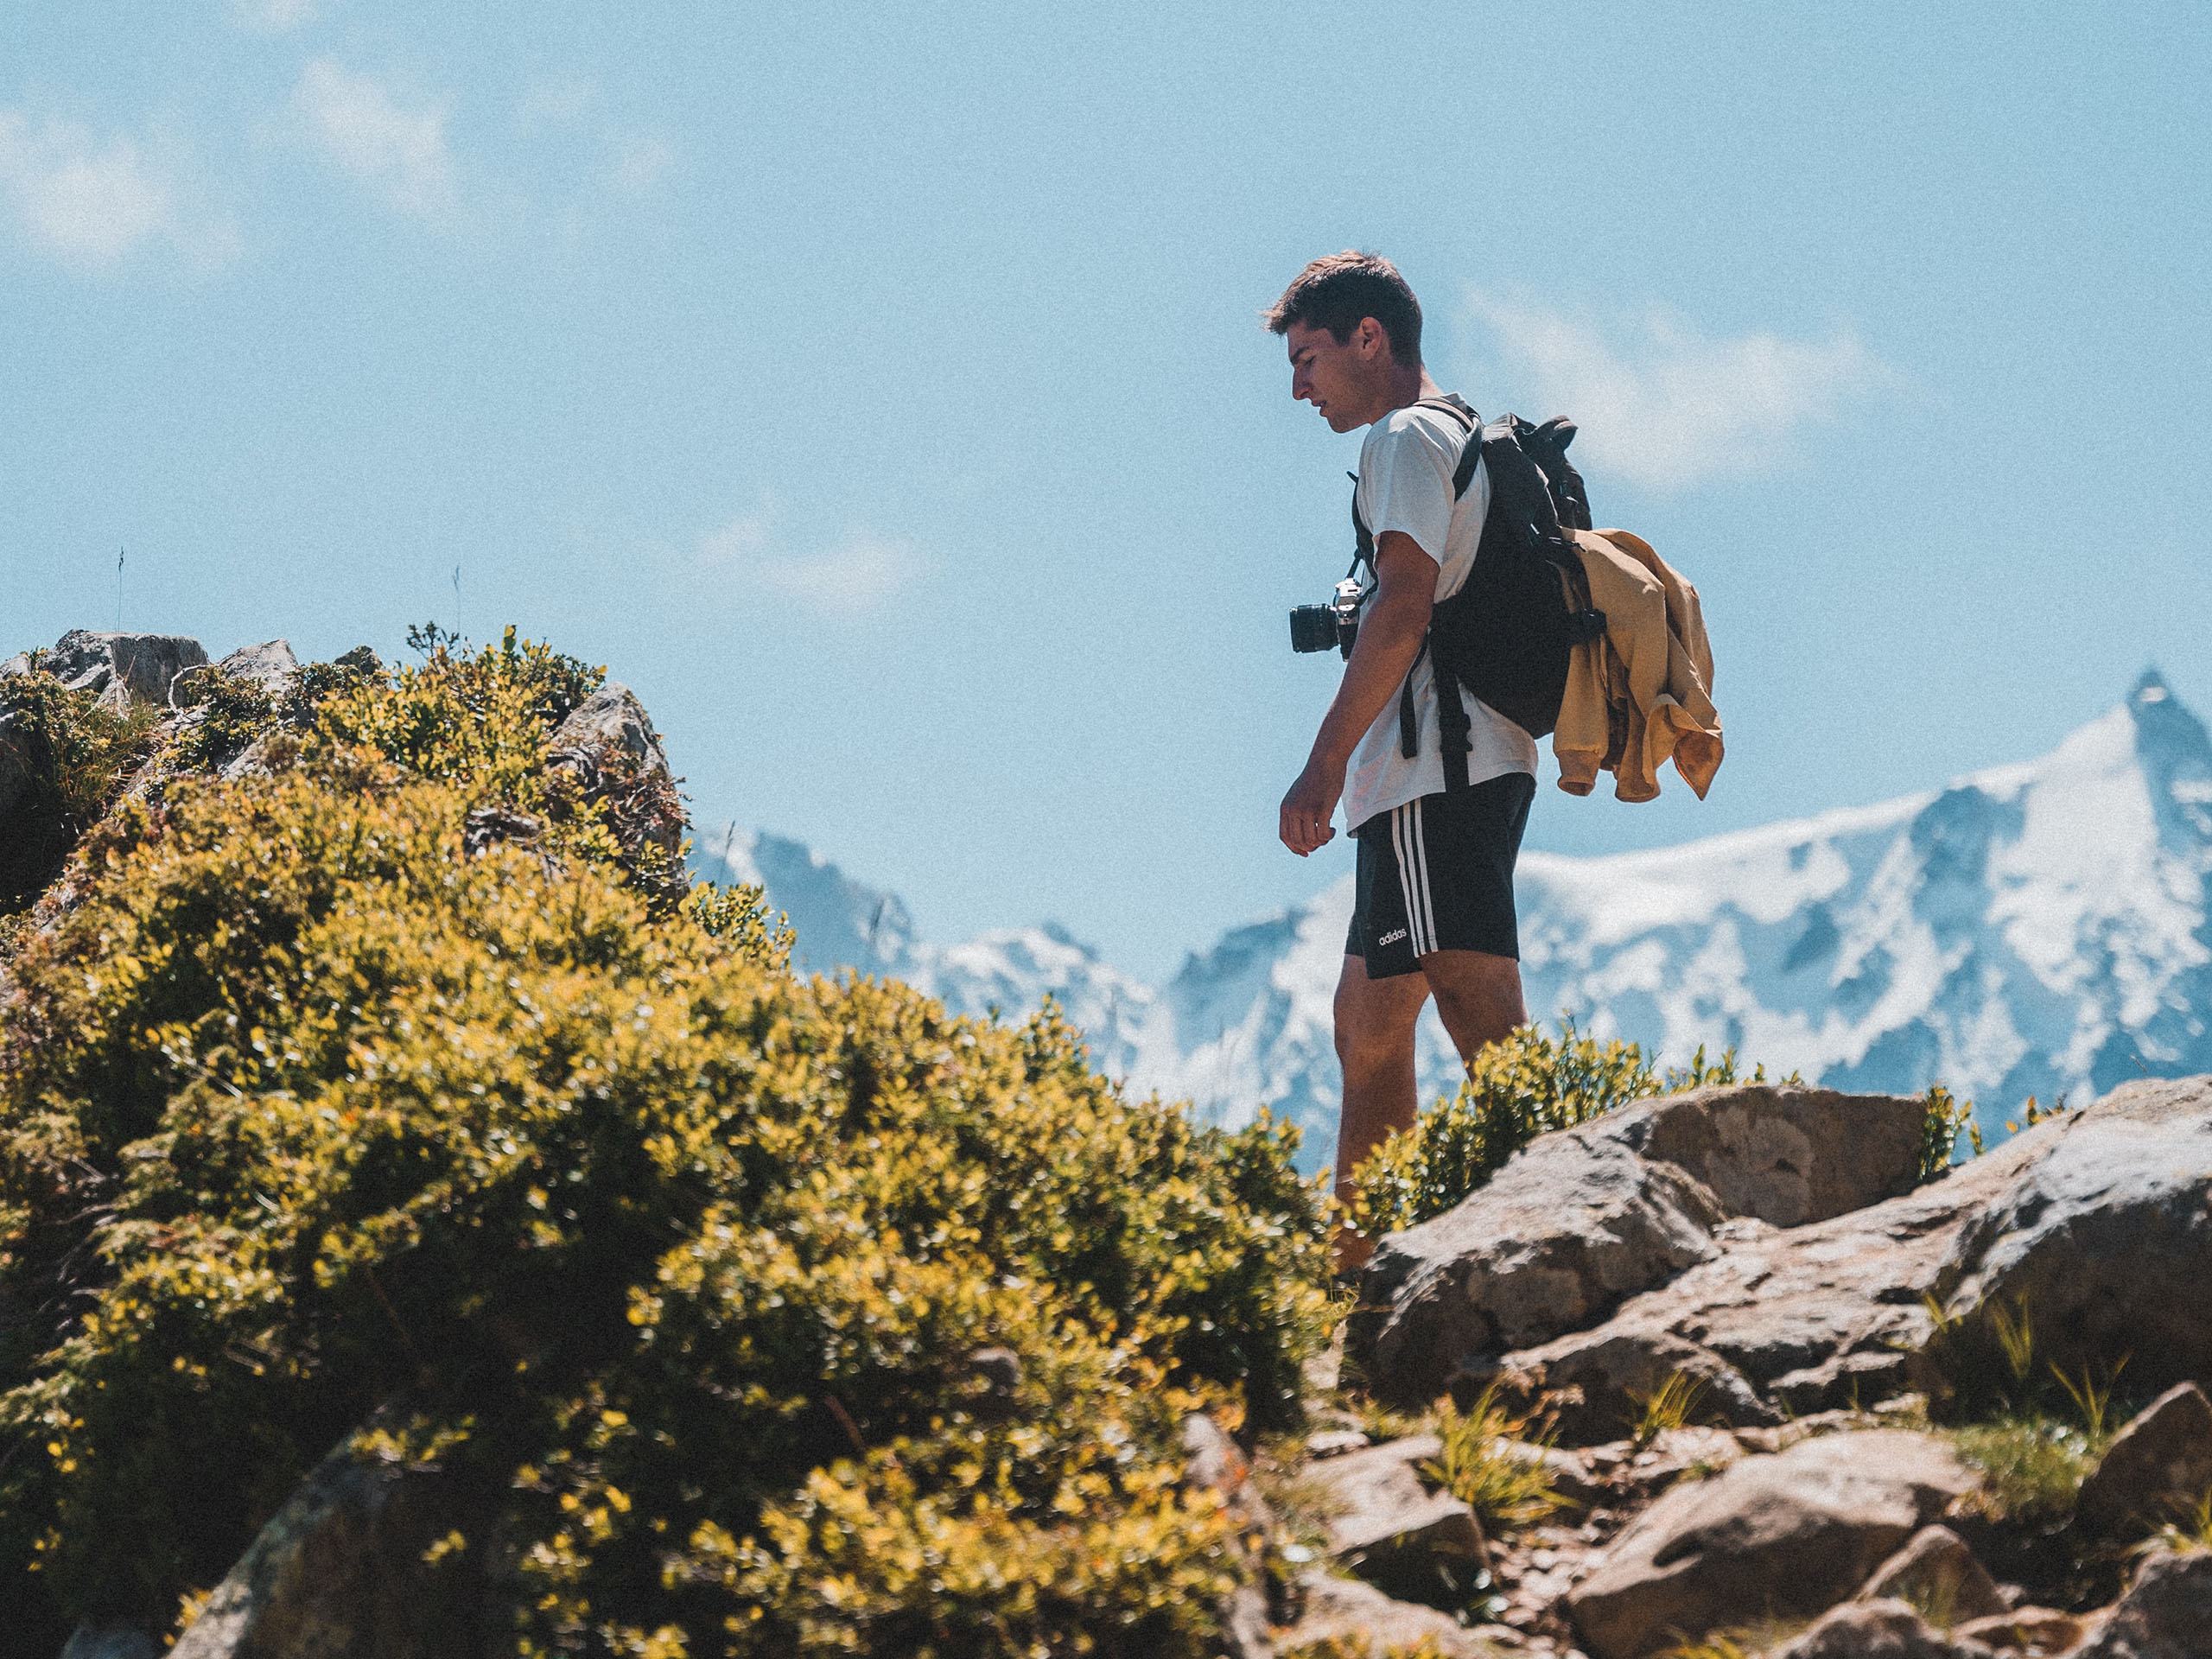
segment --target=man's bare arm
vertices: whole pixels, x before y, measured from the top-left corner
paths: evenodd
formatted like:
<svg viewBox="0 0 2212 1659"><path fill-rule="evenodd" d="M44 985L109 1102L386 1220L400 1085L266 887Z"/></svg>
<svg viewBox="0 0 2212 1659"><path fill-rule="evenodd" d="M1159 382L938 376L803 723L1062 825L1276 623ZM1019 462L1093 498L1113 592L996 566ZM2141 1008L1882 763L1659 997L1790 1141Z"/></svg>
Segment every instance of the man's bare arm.
<svg viewBox="0 0 2212 1659"><path fill-rule="evenodd" d="M1364 733L1398 692L1419 652L1433 610L1438 565L1404 532L1385 531L1376 548L1377 589L1363 609L1357 640L1335 698L1321 725L1306 764L1281 805L1280 836L1287 848L1304 857L1334 837L1331 819L1343 791L1349 759Z"/></svg>

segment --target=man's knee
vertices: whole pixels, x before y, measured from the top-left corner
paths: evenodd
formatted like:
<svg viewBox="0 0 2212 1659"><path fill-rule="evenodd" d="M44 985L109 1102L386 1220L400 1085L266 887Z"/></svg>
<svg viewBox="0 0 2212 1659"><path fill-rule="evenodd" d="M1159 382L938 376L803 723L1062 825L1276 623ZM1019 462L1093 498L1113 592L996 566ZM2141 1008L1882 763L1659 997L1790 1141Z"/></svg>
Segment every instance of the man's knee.
<svg viewBox="0 0 2212 1659"><path fill-rule="evenodd" d="M1423 967L1446 1023L1456 1039L1472 1035L1479 1043L1497 1040L1527 1020L1517 960L1471 951L1440 952L1423 959Z"/></svg>
<svg viewBox="0 0 2212 1659"><path fill-rule="evenodd" d="M1335 1046L1340 1062L1348 1068L1410 1052L1427 986L1417 976L1376 982L1348 972L1338 986L1332 1006Z"/></svg>

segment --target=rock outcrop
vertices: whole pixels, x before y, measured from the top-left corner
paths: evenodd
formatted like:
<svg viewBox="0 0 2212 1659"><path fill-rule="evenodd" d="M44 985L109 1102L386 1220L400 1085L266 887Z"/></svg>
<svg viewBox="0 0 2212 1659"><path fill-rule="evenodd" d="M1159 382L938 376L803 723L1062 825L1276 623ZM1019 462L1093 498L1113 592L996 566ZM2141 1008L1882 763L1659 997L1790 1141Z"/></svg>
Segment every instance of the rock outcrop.
<svg viewBox="0 0 2212 1659"><path fill-rule="evenodd" d="M1914 1535L1897 1553L1878 1567L1857 1594L1860 1601L1891 1599L1905 1601L1947 1625L1998 1616L2009 1611L1988 1571L1959 1535L1942 1525L1930 1525Z"/></svg>
<svg viewBox="0 0 2212 1659"><path fill-rule="evenodd" d="M2024 1306L2033 1321L2039 1360L2073 1373L2127 1358L2130 1386L2161 1387L2192 1378L2212 1379L2212 1079L2196 1077L2126 1083L2088 1109L2050 1125L2040 1152L1988 1206L1961 1228L1943 1265L1946 1303L1956 1315L2000 1306Z"/></svg>
<svg viewBox="0 0 2212 1659"><path fill-rule="evenodd" d="M1433 1436L1421 1434L1343 1454L1313 1465L1311 1478L1325 1495L1330 1553L1360 1575L1395 1594L1418 1599L1465 1594L1487 1565L1487 1544L1471 1507L1446 1493L1430 1491L1419 1472L1421 1465L1441 1455L1443 1443Z"/></svg>
<svg viewBox="0 0 2212 1659"><path fill-rule="evenodd" d="M2088 1641L2069 1656L2067 1659L2202 1659L2212 1649L2212 1551L2199 1550L2188 1554L2158 1553L2145 1559L2124 1597L2105 1617Z"/></svg>
<svg viewBox="0 0 2212 1659"><path fill-rule="evenodd" d="M181 672L209 662L198 640L182 636L71 630L49 650L36 653L35 667L59 678L70 690L90 692L117 706L130 696L147 702L167 704L171 685ZM0 663L0 676L30 671L33 655L25 652Z"/></svg>
<svg viewBox="0 0 2212 1659"><path fill-rule="evenodd" d="M479 1647L477 1586L467 1541L433 1566L424 1554L454 1529L453 1497L438 1478L360 1462L343 1446L321 1464L266 1526L171 1650L171 1659L291 1659L308 1653L351 1659L460 1659ZM479 1537L472 1548L480 1556L486 1541Z"/></svg>
<svg viewBox="0 0 2212 1659"><path fill-rule="evenodd" d="M1604 1562L1567 1597L1576 1625L1596 1659L1643 1659L1678 1641L1765 1616L1811 1617L1852 1595L1885 1560L1975 1483L1948 1449L1931 1437L1896 1431L1876 1431L1809 1440L1777 1454L1746 1458L1709 1480L1675 1485L1613 1541Z"/></svg>
<svg viewBox="0 0 2212 1659"><path fill-rule="evenodd" d="M1915 1099L1758 1084L1708 1089L1638 1104L1592 1123L1541 1137L1455 1210L1383 1241L1364 1271L1347 1346L1384 1397L1421 1403L1504 1352L1529 1348L1598 1323L1628 1300L1723 1254L1715 1230L1732 1217L1788 1229L1848 1213L1910 1189L1916 1176L1924 1105Z"/></svg>
<svg viewBox="0 0 2212 1659"><path fill-rule="evenodd" d="M2164 1522L2186 1518L2187 1511L2212 1494L2212 1403L2194 1382L2176 1384L2132 1420L2117 1435L2080 1491L2075 1510L2080 1522L2091 1532L2121 1542Z"/></svg>
<svg viewBox="0 0 2212 1659"><path fill-rule="evenodd" d="M1885 1599L1839 1605L1775 1655L1775 1659L1995 1659L1991 1649L1974 1640L1945 1634L1930 1625L1913 1606L1901 1600Z"/></svg>
<svg viewBox="0 0 2212 1659"><path fill-rule="evenodd" d="M1716 1189L1648 1150L1585 1128L1544 1137L1452 1213L1383 1242L1362 1287L1370 1306L1353 1325L1351 1351L1380 1392L1408 1400L1504 1376L1531 1398L1548 1392L1560 1403L1562 1439L1584 1445L1618 1436L1650 1391L1674 1372L1701 1385L1700 1414L1745 1428L1928 1386L1929 1299L1969 1327L1996 1306L2029 1308L2042 1360L2076 1374L2133 1355L2128 1377L2158 1384L2212 1373L2212 1078L2127 1084L2088 1108L2043 1123L1928 1185L1796 1225L1739 1216L1698 1227L1698 1196ZM1914 1101L1825 1096L1826 1102L1874 1102L1871 1115L1894 1126ZM1631 1294L1611 1293L1646 1277L1665 1281ZM1653 1104L1654 1114L1700 1101L1693 1096ZM1556 1322L1570 1327L1538 1342L1525 1339Z"/></svg>
<svg viewBox="0 0 2212 1659"><path fill-rule="evenodd" d="M1425 1643L1444 1659L1495 1659L1496 1647L1461 1626L1450 1616L1428 1607L1393 1599L1370 1585L1314 1572L1302 1576L1299 1585L1306 1609L1299 1622L1284 1632L1278 1647L1283 1651L1302 1651L1313 1645L1332 1642L1342 1644L1339 1650L1363 1642L1363 1651L1376 1655L1395 1648L1414 1649Z"/></svg>

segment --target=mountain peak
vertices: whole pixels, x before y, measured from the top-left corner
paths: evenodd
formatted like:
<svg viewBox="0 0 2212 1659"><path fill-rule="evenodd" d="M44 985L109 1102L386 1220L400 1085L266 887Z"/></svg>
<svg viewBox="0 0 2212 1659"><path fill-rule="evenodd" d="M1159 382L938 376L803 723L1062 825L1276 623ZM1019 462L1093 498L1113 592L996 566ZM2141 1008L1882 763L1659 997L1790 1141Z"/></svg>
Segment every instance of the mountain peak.
<svg viewBox="0 0 2212 1659"><path fill-rule="evenodd" d="M2194 784L2212 777L2212 738L2202 721L2176 696L2155 666L2146 668L2131 693L2126 705L2135 727L2135 751L2145 767L2155 795L2162 798L2171 794L2177 783Z"/></svg>

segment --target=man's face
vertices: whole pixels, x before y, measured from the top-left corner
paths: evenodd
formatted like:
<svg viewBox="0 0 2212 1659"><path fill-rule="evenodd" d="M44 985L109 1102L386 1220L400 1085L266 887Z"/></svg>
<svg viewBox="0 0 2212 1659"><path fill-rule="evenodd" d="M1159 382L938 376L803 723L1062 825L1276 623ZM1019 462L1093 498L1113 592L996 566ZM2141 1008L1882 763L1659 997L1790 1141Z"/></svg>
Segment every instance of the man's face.
<svg viewBox="0 0 2212 1659"><path fill-rule="evenodd" d="M1337 433L1351 431L1373 420L1377 340L1387 354L1387 339L1373 320L1364 320L1341 344L1325 329L1293 321L1285 335L1293 373L1292 395L1295 400L1309 401Z"/></svg>

